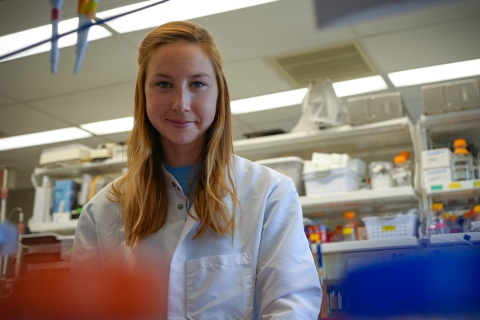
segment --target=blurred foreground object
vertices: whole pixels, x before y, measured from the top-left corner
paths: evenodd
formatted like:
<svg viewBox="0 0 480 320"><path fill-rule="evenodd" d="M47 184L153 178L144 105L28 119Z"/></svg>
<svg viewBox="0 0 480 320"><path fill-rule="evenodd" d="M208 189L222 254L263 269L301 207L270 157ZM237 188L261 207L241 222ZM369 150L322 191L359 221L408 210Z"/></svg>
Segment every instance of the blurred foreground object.
<svg viewBox="0 0 480 320"><path fill-rule="evenodd" d="M152 319L166 314L166 310L161 310L159 301L167 298L159 296L159 290L153 285L151 274L147 272L124 273L118 270L101 273L77 273L73 276L64 273L60 273L23 279L15 284L13 294L9 297L0 299L0 319Z"/></svg>
<svg viewBox="0 0 480 320"><path fill-rule="evenodd" d="M18 235L17 226L11 223L6 222L4 223L0 223L0 255L10 254L14 254L17 252L18 242Z"/></svg>
<svg viewBox="0 0 480 320"><path fill-rule="evenodd" d="M378 264L360 269L349 273L345 282L346 309L352 318L371 319L423 319L431 317L437 319L480 319L480 307L478 291L480 287L480 274L478 270L480 263L480 249L478 245L456 247L435 248L431 248L423 254L411 259L401 262L386 264Z"/></svg>

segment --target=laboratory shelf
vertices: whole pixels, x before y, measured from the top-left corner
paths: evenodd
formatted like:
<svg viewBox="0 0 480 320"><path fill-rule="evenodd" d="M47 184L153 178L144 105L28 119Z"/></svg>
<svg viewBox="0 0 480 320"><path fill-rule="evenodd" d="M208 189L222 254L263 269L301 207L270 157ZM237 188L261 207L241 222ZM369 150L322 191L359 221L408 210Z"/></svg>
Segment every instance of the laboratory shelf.
<svg viewBox="0 0 480 320"><path fill-rule="evenodd" d="M45 232L55 232L55 231L59 232L74 231L76 228L78 221L78 219L73 219L75 220L71 220L63 222L56 222L34 223L29 223L29 226L30 232L36 232L34 233Z"/></svg>
<svg viewBox="0 0 480 320"><path fill-rule="evenodd" d="M342 193L335 193L322 195L306 196L300 197L303 212L305 216L314 213L325 211L339 211L364 207L366 206L379 205L398 204L407 205L411 204L414 206L418 204L419 198L413 187L406 186L380 190L360 190Z"/></svg>
<svg viewBox="0 0 480 320"><path fill-rule="evenodd" d="M419 247L419 243L417 237L387 238L381 239L364 240L356 241L335 242L329 243L322 243L321 248L322 254L333 253L355 252L362 251L367 251L388 249L399 248L408 248Z"/></svg>
<svg viewBox="0 0 480 320"><path fill-rule="evenodd" d="M480 242L480 232L470 232L466 233L458 233L438 235L430 235L430 244L433 246L460 244L470 245L474 242Z"/></svg>
<svg viewBox="0 0 480 320"><path fill-rule="evenodd" d="M53 178L62 178L79 177L83 173L109 173L120 172L122 168L126 167L127 165L126 161L122 159L107 159L101 161L91 162L87 162L77 165L59 165L55 167L39 167L35 168L32 179L37 185L41 185L41 181L43 176L47 176Z"/></svg>
<svg viewBox="0 0 480 320"><path fill-rule="evenodd" d="M458 181L446 183L435 185L430 186L428 190L426 190L428 195L432 196L435 200L445 200L463 198L476 197L480 197L480 180L468 180L466 181Z"/></svg>
<svg viewBox="0 0 480 320"><path fill-rule="evenodd" d="M303 152L310 157L313 150L321 150L321 152L334 153L346 153L351 155L368 154L369 156L376 157L384 155L390 155L401 150L408 150L412 149L411 122L408 117L404 117L391 120L358 126L345 125L321 130L308 131L288 133L262 137L234 141L234 150L237 155L253 160L267 159L286 155L286 150L288 150L288 154Z"/></svg>

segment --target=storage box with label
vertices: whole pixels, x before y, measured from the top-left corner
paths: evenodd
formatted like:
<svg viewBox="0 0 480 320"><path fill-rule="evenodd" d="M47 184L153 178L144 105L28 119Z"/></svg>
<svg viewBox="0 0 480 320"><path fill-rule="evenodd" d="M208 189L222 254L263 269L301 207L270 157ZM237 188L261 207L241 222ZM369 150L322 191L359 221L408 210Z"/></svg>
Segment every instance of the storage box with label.
<svg viewBox="0 0 480 320"><path fill-rule="evenodd" d="M423 181L424 187L428 190L437 185L441 185L444 183L448 183L452 181L452 172L450 167L445 167L443 168L438 168L434 169L424 170L423 175Z"/></svg>
<svg viewBox="0 0 480 320"><path fill-rule="evenodd" d="M472 79L466 80L423 86L421 87L422 97L423 114L435 114L462 110L476 108L480 108L480 88L478 79Z"/></svg>
<svg viewBox="0 0 480 320"><path fill-rule="evenodd" d="M347 119L350 124L355 125L363 124L382 121L404 117L405 113L405 109L401 95L398 91L397 92L382 94L365 96L354 98L349 98L347 101Z"/></svg>
<svg viewBox="0 0 480 320"><path fill-rule="evenodd" d="M422 151L422 167L424 170L429 169L445 167L450 167L452 159L452 153L450 149L446 148L438 149L426 150Z"/></svg>

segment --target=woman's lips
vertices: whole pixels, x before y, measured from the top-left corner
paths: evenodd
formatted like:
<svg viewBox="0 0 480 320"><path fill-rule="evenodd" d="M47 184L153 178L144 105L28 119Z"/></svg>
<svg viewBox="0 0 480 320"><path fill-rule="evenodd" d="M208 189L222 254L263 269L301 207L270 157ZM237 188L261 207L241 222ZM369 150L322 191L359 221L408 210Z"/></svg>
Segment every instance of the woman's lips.
<svg viewBox="0 0 480 320"><path fill-rule="evenodd" d="M167 120L173 127L178 128L186 128L190 126L193 122L193 121L176 120L172 120L168 119Z"/></svg>

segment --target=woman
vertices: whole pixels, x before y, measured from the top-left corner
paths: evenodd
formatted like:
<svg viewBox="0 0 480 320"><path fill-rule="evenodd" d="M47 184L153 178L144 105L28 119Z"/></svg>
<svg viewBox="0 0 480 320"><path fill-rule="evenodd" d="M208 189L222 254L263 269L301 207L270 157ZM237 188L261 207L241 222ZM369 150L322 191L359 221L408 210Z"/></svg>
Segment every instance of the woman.
<svg viewBox="0 0 480 320"><path fill-rule="evenodd" d="M138 55L139 71L135 94L134 127L128 139L128 172L100 192L84 208L77 227L72 260L72 271L119 268L134 270L146 268L155 275L159 293L159 303L163 303L165 312L162 317L170 319L278 319L317 319L322 296L317 273L303 230L300 202L292 180L274 171L234 155L233 149L229 93L223 72L220 54L209 32L196 24L185 22L171 22L156 28L142 42Z"/></svg>

